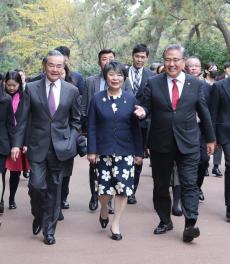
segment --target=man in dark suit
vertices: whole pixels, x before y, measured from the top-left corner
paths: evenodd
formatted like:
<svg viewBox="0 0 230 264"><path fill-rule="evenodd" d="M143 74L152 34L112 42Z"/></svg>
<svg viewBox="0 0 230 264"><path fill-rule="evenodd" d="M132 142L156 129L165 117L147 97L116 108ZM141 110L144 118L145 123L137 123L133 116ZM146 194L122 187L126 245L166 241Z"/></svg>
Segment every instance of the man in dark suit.
<svg viewBox="0 0 230 264"><path fill-rule="evenodd" d="M151 125L149 139L149 145L152 163L152 174L154 181L154 187L153 198L154 206L160 219L160 223L154 231L154 234L162 234L174 228L170 217L171 207L171 200L169 192L169 188L172 170L174 162L176 162L181 186L181 198L182 208L185 218L185 228L183 234L183 242L190 242L196 237L200 235L199 227L195 227L198 215L199 192L197 185L197 172L200 155L199 130L197 122L197 113L204 126L204 132L207 145L207 150L208 154L213 153L215 137L209 112L203 93L202 84L199 80L183 72L184 66L184 48L180 45L175 44L167 46L163 53L165 72L149 80L144 92L143 98L141 102L141 106L136 106L136 114L139 118L143 118L151 112Z"/></svg>
<svg viewBox="0 0 230 264"><path fill-rule="evenodd" d="M198 173L197 184L199 188L199 200L203 201L204 200L204 196L203 192L201 188L203 184L204 178L207 173L208 170L210 157L208 156L205 138L203 131L203 126L201 122L198 122L200 130L200 161L198 167ZM185 64L185 68L187 73L199 79L202 75L201 66L201 62L199 58L194 56L190 56L192 57L187 58ZM209 102L211 87L208 83L203 80L203 90L206 101L209 106Z"/></svg>
<svg viewBox="0 0 230 264"><path fill-rule="evenodd" d="M147 63L149 54L149 50L145 44L138 44L134 46L132 53L132 60L133 62L131 67L129 68L128 73L129 80L131 84L133 93L136 97L137 101L138 104L143 96L143 92L145 87L147 83L148 78L149 78L155 75L150 69L143 67ZM137 202L135 195L139 182L140 175L142 170L142 164L140 165L135 164L134 188L134 193L130 196L128 198L128 204L136 204ZM143 146L145 147L146 145L147 132L150 121L150 119L146 119L148 120L144 120L140 121L140 124L142 135ZM147 154L147 150L145 148L145 156L149 156ZM143 152L144 154L144 149Z"/></svg>
<svg viewBox="0 0 230 264"><path fill-rule="evenodd" d="M32 213L34 217L33 226L33 232L36 236L43 228L44 243L50 245L55 243L54 234L60 210L60 202L62 178L67 161L77 154L76 142L80 132L80 111L79 92L76 87L60 79L61 74L64 66L64 56L58 51L54 50L49 52L45 60L45 65L46 78L27 84L24 96L22 114L18 121L15 135L13 141L13 147L11 153L12 159L16 160L19 154L20 147L23 145L28 120L30 115L28 142L28 150L27 155L30 163L31 169L29 181L29 193L31 200Z"/></svg>
<svg viewBox="0 0 230 264"><path fill-rule="evenodd" d="M214 83L211 92L210 100L211 104L211 108L210 110L216 135L217 140L217 144L221 145L224 153L225 159L225 194L226 216L226 221L230 223L230 77L225 79Z"/></svg>
<svg viewBox="0 0 230 264"><path fill-rule="evenodd" d="M230 77L230 61L228 61L224 63L224 73L220 76L216 78L216 81L222 80L227 78Z"/></svg>
<svg viewBox="0 0 230 264"><path fill-rule="evenodd" d="M82 114L83 123L85 124L87 123L87 119L90 103L91 100L96 93L107 89L107 84L103 76L102 72L106 63L114 59L115 59L115 53L113 50L109 49L104 49L99 52L98 57L98 65L100 66L101 70L100 74L94 75L87 78L85 82L84 92L82 98L81 104ZM89 208L92 212L98 208L98 202L97 193L95 190L95 183L96 179L95 166L92 164L90 164L89 175L90 186L91 194L91 198L89 204ZM129 82L128 80L123 83L122 89L126 91L131 91L131 87ZM110 214L113 211L111 207L110 208Z"/></svg>

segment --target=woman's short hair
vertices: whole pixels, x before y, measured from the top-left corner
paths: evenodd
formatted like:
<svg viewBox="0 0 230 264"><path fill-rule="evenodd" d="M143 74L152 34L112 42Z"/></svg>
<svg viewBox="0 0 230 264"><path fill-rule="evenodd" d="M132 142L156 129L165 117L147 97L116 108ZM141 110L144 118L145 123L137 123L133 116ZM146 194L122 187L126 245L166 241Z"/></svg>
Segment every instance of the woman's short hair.
<svg viewBox="0 0 230 264"><path fill-rule="evenodd" d="M125 65L120 62L116 60L112 60L108 62L105 66L103 70L103 76L105 80L107 80L107 76L109 71L114 71L122 74L124 78L124 82L126 78L126 70Z"/></svg>

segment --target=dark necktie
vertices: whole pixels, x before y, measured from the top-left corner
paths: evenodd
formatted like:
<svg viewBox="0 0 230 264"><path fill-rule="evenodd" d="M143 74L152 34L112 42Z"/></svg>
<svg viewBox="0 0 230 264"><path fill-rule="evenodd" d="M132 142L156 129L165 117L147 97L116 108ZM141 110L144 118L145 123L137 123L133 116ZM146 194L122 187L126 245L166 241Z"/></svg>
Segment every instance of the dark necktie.
<svg viewBox="0 0 230 264"><path fill-rule="evenodd" d="M48 102L49 110L52 117L56 111L55 99L54 97L53 88L55 84L54 83L50 83L50 87L48 97Z"/></svg>
<svg viewBox="0 0 230 264"><path fill-rule="evenodd" d="M178 102L179 102L179 90L177 84L176 85L177 79L173 79L172 82L173 82L172 95L172 107L174 111L176 110Z"/></svg>
<svg viewBox="0 0 230 264"><path fill-rule="evenodd" d="M133 89L134 95L136 95L138 91L139 87L140 76L139 71L140 70L136 69L134 71L135 74L133 82Z"/></svg>

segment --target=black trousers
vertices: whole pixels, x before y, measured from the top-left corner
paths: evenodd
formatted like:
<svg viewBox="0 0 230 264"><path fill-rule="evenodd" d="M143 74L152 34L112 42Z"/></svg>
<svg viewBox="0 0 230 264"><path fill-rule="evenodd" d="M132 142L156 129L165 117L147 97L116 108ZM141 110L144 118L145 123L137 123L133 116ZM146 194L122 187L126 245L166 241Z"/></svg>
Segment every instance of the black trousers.
<svg viewBox="0 0 230 264"><path fill-rule="evenodd" d="M187 154L181 154L177 147L175 143L172 151L168 153L161 153L150 150L150 152L152 163L152 174L154 183L153 198L154 207L161 221L167 224L170 220L171 210L171 199L169 189L174 162L175 161L177 165L179 178L181 185L181 202L182 208L185 218L185 225L195 224L198 216L199 190L197 184L197 173L200 156L199 152L195 153Z"/></svg>
<svg viewBox="0 0 230 264"><path fill-rule="evenodd" d="M200 159L198 167L198 173L197 184L200 189L203 183L206 171L207 170L209 166L209 162L210 158L207 153L207 145L205 139L203 135L201 135L200 142Z"/></svg>
<svg viewBox="0 0 230 264"><path fill-rule="evenodd" d="M65 166L65 162L58 160L54 150L52 144L51 144L45 160L41 162L35 162L30 160L30 166L31 168L29 182L29 193L31 200L31 211L35 218L42 222L43 232L44 236L49 234L54 235L59 214L60 210L61 188L63 174Z"/></svg>
<svg viewBox="0 0 230 264"><path fill-rule="evenodd" d="M228 142L226 143L221 145L224 153L225 161L225 182L224 186L225 200L225 204L226 206L230 206L230 142Z"/></svg>

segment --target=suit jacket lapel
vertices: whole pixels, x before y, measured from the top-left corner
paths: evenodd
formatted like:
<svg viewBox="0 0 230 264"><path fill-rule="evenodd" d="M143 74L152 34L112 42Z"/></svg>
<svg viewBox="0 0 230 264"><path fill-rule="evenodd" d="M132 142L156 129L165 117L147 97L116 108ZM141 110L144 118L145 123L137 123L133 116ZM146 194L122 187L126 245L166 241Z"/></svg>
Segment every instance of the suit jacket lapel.
<svg viewBox="0 0 230 264"><path fill-rule="evenodd" d="M181 102L182 101L187 97L190 90L191 90L190 87L191 84L189 75L186 74L185 80L181 95L179 101L178 106L177 104L177 108L180 106Z"/></svg>
<svg viewBox="0 0 230 264"><path fill-rule="evenodd" d="M100 74L96 76L95 77L95 78L93 82L94 82L94 89L95 93L99 92L100 90L100 81L101 75Z"/></svg>
<svg viewBox="0 0 230 264"><path fill-rule="evenodd" d="M38 84L38 88L37 92L39 96L41 102L44 108L44 109L51 118L52 118L50 114L49 107L48 108L48 103L46 91L46 85L45 78L43 78L40 82L40 84Z"/></svg>
<svg viewBox="0 0 230 264"><path fill-rule="evenodd" d="M230 77L227 78L227 79L223 81L223 86L222 84L223 88L227 94L230 100Z"/></svg>
<svg viewBox="0 0 230 264"><path fill-rule="evenodd" d="M163 93L166 100L169 106L172 108L172 106L170 98L168 85L167 80L167 76L164 72L164 74L162 74L162 81L160 82L160 86L162 93Z"/></svg>
<svg viewBox="0 0 230 264"><path fill-rule="evenodd" d="M61 111L60 109L62 108L59 106L64 105L65 105L65 102L68 97L68 88L66 88L66 83L62 80L61 79L61 83L60 98L59 104L58 106L55 113L54 114L52 118L54 119L57 116L59 111Z"/></svg>

